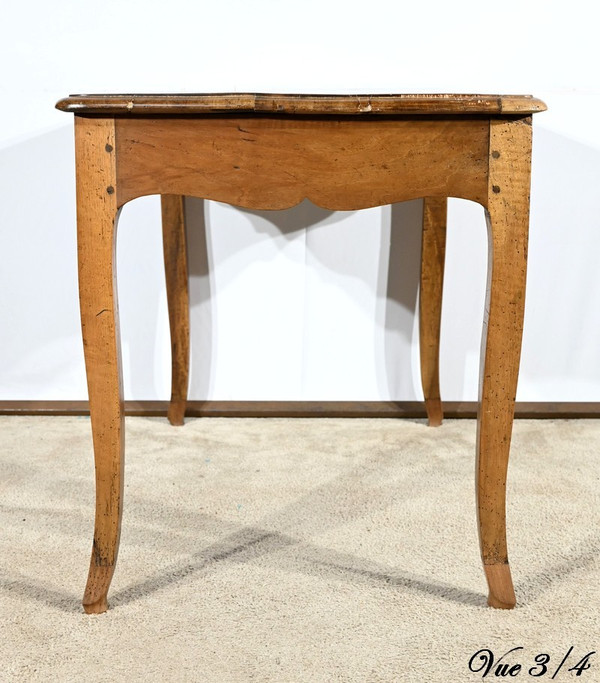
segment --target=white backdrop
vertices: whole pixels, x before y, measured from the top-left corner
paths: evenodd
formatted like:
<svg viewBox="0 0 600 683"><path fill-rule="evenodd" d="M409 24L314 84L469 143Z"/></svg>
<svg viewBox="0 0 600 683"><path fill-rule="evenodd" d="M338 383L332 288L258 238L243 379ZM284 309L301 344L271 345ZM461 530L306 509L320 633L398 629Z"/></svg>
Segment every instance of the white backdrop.
<svg viewBox="0 0 600 683"><path fill-rule="evenodd" d="M471 1L418 3L305 0L297 5L266 0L208 3L107 0L101 4L71 0L35 1L2 6L0 109L0 316L0 399L83 399L86 393L77 304L72 116L53 110L54 101L71 92L467 92L530 93L545 100L550 110L535 117L529 278L519 399L527 401L600 401L600 282L597 265L600 242L599 196L600 164L598 61L594 3L508 0L502 4ZM193 337L191 397L221 399L407 400L420 398L416 316L420 239L420 201L358 212L330 213L307 203L286 212L254 212L194 199L188 202ZM139 199L124 208L119 225L118 268L126 399L168 398L170 360L157 197ZM482 207L462 200L451 200L442 338L442 393L447 400L475 400L485 275L486 241Z"/></svg>

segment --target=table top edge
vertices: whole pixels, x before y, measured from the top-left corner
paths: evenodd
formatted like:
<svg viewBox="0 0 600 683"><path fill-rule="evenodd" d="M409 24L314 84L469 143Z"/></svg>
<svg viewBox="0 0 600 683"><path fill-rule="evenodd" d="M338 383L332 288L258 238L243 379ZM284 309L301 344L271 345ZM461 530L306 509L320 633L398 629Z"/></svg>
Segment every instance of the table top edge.
<svg viewBox="0 0 600 683"><path fill-rule="evenodd" d="M248 114L331 115L447 115L475 114L498 115L527 115L547 110L545 103L530 95L425 94L315 94L221 93L200 94L92 94L70 95L58 101L56 109L74 114L135 115L221 114L232 113Z"/></svg>

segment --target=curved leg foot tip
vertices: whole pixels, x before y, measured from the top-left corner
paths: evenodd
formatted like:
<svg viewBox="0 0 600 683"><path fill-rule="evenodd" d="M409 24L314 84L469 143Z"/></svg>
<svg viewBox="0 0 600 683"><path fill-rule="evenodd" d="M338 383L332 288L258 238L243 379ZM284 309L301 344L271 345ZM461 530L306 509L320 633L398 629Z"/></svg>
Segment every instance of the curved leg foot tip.
<svg viewBox="0 0 600 683"><path fill-rule="evenodd" d="M509 564L494 564L492 565L484 565L484 568L489 587L488 606L499 609L511 609L515 607L516 601Z"/></svg>
<svg viewBox="0 0 600 683"><path fill-rule="evenodd" d="M97 566L94 561L94 555L93 557L87 582L82 601L83 608L87 614L98 614L108 611L108 606L107 596L114 570L114 564L106 566ZM96 548L96 541L94 541L94 548Z"/></svg>
<svg viewBox="0 0 600 683"><path fill-rule="evenodd" d="M443 419L443 413L442 404L440 399L425 399L425 405L428 418L428 425L431 427L436 427L441 426Z"/></svg>
<svg viewBox="0 0 600 683"><path fill-rule="evenodd" d="M91 603L83 602L83 606L85 613L90 614L100 614L106 612L108 609L108 602L106 596L103 596L95 602Z"/></svg>
<svg viewBox="0 0 600 683"><path fill-rule="evenodd" d="M185 407L185 402L183 403L171 403L169 406L167 416L169 421L172 426L180 426L184 425Z"/></svg>
<svg viewBox="0 0 600 683"><path fill-rule="evenodd" d="M499 601L495 596L490 593L488 597L487 605L491 607L497 609L502 609L509 610L514 608L516 604L516 600L511 603L503 602Z"/></svg>

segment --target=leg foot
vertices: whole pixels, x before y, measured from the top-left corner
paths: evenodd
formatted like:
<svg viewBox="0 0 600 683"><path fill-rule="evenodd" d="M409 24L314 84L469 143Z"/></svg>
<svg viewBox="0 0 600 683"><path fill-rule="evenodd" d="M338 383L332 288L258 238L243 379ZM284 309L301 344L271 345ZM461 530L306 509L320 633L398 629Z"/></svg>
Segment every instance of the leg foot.
<svg viewBox="0 0 600 683"><path fill-rule="evenodd" d="M500 609L511 609L515 607L516 601L509 564L504 564L484 565L484 569L489 588L488 603L489 606Z"/></svg>
<svg viewBox="0 0 600 683"><path fill-rule="evenodd" d="M95 602L87 603L84 598L83 607L86 614L100 614L106 612L108 609L108 602L106 596L103 596Z"/></svg>
<svg viewBox="0 0 600 683"><path fill-rule="evenodd" d="M106 612L108 609L108 603L105 597L103 599L95 603L89 604L83 603L84 610L86 614L100 614Z"/></svg>
<svg viewBox="0 0 600 683"><path fill-rule="evenodd" d="M184 423L184 419L186 407L186 400L177 400L171 399L168 410L167 416L169 421L171 425L176 426L182 426Z"/></svg>
<svg viewBox="0 0 600 683"><path fill-rule="evenodd" d="M428 418L428 425L431 427L436 427L441 426L443 419L443 411L442 406L441 399L437 398L437 399L425 399L425 405Z"/></svg>
<svg viewBox="0 0 600 683"><path fill-rule="evenodd" d="M88 578L82 602L85 612L89 614L99 614L107 611L108 607L107 595L114 571L115 565L109 566L102 566L97 564L99 558L96 552L96 546L94 545Z"/></svg>

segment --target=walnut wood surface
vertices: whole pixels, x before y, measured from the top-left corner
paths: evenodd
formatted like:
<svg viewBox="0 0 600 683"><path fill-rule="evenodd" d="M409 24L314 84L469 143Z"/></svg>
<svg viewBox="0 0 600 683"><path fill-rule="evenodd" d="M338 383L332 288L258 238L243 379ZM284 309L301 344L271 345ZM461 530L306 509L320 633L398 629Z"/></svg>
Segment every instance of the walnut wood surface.
<svg viewBox="0 0 600 683"><path fill-rule="evenodd" d="M80 306L94 448L96 480L96 504L94 538L88 579L83 601L85 612L98 613L107 610L107 593L117 560L122 512L124 441L123 396L121 374L121 352L116 291L116 263L114 258L118 212L116 197L115 129L113 120L78 118L76 124L77 215Z"/></svg>
<svg viewBox="0 0 600 683"><path fill-rule="evenodd" d="M429 426L438 426L442 424L443 414L439 382L439 361L442 297L445 257L447 209L447 198L425 197L423 205L423 221L420 290L419 295L419 318L421 378Z"/></svg>
<svg viewBox="0 0 600 683"><path fill-rule="evenodd" d="M166 287L171 341L172 373L171 398L168 414L169 421L174 425L183 425L189 381L190 334L188 278L184 197L180 195L162 195L161 202L164 262L165 267Z"/></svg>
<svg viewBox="0 0 600 683"><path fill-rule="evenodd" d="M490 122L483 120L388 120L265 118L228 117L224 118L116 118L118 197L119 206L139 196L154 194L181 194L215 200L253 209L286 209L308 199L322 208L332 210L356 210L426 196L459 197L485 203L487 195L487 172Z"/></svg>
<svg viewBox="0 0 600 683"><path fill-rule="evenodd" d="M246 93L214 93L210 94L134 94L72 95L59 101L56 106L60 110L80 114L127 115L186 114L211 114L245 112L260 114L333 115L396 115L525 114L543 111L547 108L543 102L529 95L401 94L313 95Z"/></svg>

